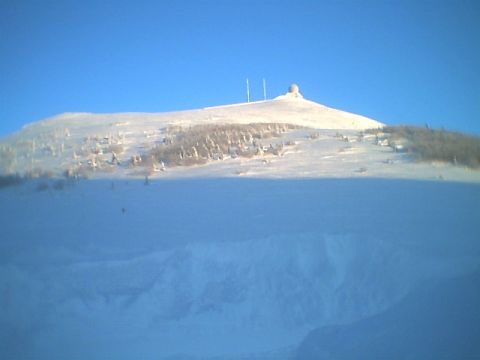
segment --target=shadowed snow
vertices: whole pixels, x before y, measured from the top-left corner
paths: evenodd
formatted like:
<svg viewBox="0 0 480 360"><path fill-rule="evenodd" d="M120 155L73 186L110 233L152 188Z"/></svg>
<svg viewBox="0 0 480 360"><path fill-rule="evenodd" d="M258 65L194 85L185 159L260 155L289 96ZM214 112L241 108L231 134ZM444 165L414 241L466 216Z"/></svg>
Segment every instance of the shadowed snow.
<svg viewBox="0 0 480 360"><path fill-rule="evenodd" d="M362 320L391 309L413 290L423 285L473 272L480 264L479 228L480 186L471 184L370 179L263 180L259 179L197 179L152 182L116 180L85 181L56 190L51 186L40 192L34 183L0 190L0 215L2 231L0 246L0 346L2 358L29 359L99 359L166 358L176 355L187 358L287 358L310 331L327 325L336 326Z"/></svg>

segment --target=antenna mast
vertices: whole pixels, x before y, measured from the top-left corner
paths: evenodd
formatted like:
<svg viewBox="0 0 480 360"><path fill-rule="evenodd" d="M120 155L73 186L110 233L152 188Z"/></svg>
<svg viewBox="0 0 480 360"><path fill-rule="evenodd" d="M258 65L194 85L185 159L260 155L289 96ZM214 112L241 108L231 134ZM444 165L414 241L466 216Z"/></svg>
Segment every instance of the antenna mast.
<svg viewBox="0 0 480 360"><path fill-rule="evenodd" d="M263 92L265 102L267 98L266 95L266 81L264 77L263 79Z"/></svg>
<svg viewBox="0 0 480 360"><path fill-rule="evenodd" d="M247 102L250 102L250 85L248 81L248 77L247 79Z"/></svg>

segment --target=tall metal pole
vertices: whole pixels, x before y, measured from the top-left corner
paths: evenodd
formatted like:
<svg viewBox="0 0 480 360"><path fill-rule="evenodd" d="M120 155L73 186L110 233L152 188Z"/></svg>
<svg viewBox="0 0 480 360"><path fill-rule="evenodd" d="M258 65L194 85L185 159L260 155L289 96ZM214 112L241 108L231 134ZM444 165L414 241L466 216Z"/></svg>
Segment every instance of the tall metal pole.
<svg viewBox="0 0 480 360"><path fill-rule="evenodd" d="M247 102L250 102L250 93L249 84L249 80L247 77L246 82L247 98Z"/></svg>
<svg viewBox="0 0 480 360"><path fill-rule="evenodd" d="M263 77L263 90L264 100L265 100L267 99L266 94L266 81Z"/></svg>

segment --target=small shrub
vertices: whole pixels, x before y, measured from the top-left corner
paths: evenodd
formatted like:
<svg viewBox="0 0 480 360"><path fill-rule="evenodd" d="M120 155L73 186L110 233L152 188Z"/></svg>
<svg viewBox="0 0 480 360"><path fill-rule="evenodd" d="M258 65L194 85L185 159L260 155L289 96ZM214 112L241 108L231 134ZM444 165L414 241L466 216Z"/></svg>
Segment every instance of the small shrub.
<svg viewBox="0 0 480 360"><path fill-rule="evenodd" d="M0 176L0 189L3 188L11 186L15 186L21 184L23 180L18 174L14 174L16 175L6 175Z"/></svg>
<svg viewBox="0 0 480 360"><path fill-rule="evenodd" d="M48 182L44 181L42 181L38 183L36 187L36 191L41 192L45 191L49 189L49 185Z"/></svg>
<svg viewBox="0 0 480 360"><path fill-rule="evenodd" d="M51 171L47 171L43 170L40 168L34 168L28 171L24 174L24 178L29 180L43 178L47 179L52 178L54 177L54 173Z"/></svg>
<svg viewBox="0 0 480 360"><path fill-rule="evenodd" d="M17 154L15 149L11 147L5 146L1 146L0 149L0 172L3 173L10 174L14 172L15 172L15 170Z"/></svg>
<svg viewBox="0 0 480 360"><path fill-rule="evenodd" d="M63 190L65 188L66 184L65 180L58 180L53 183L53 189L59 191L59 190Z"/></svg>
<svg viewBox="0 0 480 360"><path fill-rule="evenodd" d="M112 152L116 154L120 154L124 152L124 146L121 144L113 144L108 146L107 152Z"/></svg>

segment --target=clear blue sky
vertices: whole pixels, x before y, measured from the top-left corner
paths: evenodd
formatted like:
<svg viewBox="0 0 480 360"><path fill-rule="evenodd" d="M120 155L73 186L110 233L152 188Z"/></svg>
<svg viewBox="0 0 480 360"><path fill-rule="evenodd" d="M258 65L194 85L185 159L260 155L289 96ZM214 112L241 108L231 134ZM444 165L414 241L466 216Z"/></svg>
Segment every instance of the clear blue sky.
<svg viewBox="0 0 480 360"><path fill-rule="evenodd" d="M391 124L407 123L424 124L480 134L480 1L279 1L198 1L84 0L68 1L0 0L0 136L17 130L27 123L63 112L118 112L133 111L162 112L241 102L245 100L245 78L250 78L253 99L260 99L262 78L266 78L270 98L284 93L291 82L298 83L305 98L333 107L361 114Z"/></svg>

